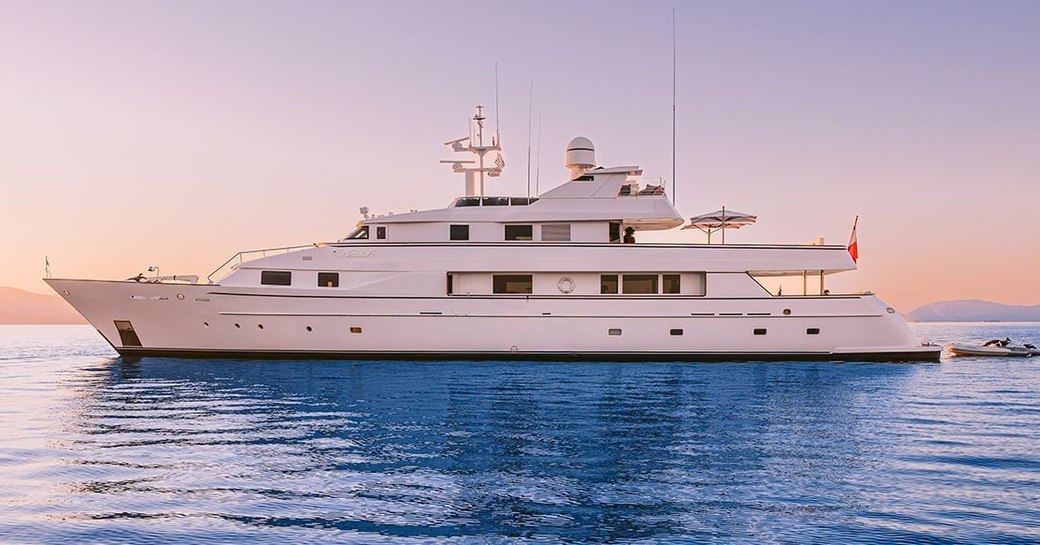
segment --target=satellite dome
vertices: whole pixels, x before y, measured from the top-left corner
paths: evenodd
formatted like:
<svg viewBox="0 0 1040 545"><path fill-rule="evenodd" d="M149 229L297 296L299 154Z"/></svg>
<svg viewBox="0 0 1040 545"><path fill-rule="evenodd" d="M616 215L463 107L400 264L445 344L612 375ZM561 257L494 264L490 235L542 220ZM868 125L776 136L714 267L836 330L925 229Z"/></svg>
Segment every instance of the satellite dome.
<svg viewBox="0 0 1040 545"><path fill-rule="evenodd" d="M591 140L581 135L570 140L566 149L566 166L571 172L571 178L572 180L581 176L586 171L595 167L595 153L594 146Z"/></svg>

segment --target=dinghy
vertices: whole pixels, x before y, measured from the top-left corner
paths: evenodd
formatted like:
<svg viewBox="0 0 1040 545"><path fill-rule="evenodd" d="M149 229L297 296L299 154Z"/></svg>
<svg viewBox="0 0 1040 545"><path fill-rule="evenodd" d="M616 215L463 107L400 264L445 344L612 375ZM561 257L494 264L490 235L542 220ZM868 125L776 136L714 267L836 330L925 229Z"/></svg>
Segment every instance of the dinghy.
<svg viewBox="0 0 1040 545"><path fill-rule="evenodd" d="M1036 351L1025 348L1017 347L983 346L974 346L955 344L948 348L951 354L958 356L974 356L997 357L1026 357L1034 355L1040 355L1040 351Z"/></svg>

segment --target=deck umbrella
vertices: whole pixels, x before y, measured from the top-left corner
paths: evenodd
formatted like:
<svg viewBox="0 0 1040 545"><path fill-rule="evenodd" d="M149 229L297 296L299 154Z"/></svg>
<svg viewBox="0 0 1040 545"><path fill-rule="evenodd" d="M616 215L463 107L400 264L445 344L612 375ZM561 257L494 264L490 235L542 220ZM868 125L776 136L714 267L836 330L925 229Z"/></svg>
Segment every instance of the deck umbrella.
<svg viewBox="0 0 1040 545"><path fill-rule="evenodd" d="M722 244L725 244L725 229L738 229L752 224L756 222L758 216L729 210L724 207L717 211L692 217L689 224L682 229L698 229L707 234L709 245L711 242L711 234L717 232L722 231Z"/></svg>

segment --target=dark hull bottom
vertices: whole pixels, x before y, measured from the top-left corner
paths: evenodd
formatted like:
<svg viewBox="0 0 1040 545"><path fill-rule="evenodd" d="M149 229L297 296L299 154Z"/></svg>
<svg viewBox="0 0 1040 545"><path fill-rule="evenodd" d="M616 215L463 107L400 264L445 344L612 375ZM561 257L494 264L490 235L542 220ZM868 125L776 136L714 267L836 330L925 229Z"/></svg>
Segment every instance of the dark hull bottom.
<svg viewBox="0 0 1040 545"><path fill-rule="evenodd" d="M329 359L352 360L418 360L441 361L453 360L530 361L596 361L619 362L709 362L730 361L832 361L855 362L939 362L941 349L925 350L859 353L673 353L651 352L642 353L594 352L577 353L467 352L347 352L325 351L262 351L129 348L116 348L122 357L135 358L150 356L217 359Z"/></svg>

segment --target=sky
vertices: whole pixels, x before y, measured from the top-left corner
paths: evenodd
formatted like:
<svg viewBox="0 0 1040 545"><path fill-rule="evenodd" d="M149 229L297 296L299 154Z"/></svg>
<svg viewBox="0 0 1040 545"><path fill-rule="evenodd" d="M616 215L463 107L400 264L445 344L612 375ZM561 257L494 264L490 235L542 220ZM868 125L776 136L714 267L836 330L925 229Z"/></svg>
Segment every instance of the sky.
<svg viewBox="0 0 1040 545"><path fill-rule="evenodd" d="M485 104L495 122L495 63L499 73L498 117L507 168L486 190L492 194L527 194L527 144L531 140L542 191L564 182L563 147L577 134L593 139L601 165L642 165L646 177L671 179L672 9L677 10L676 205L687 217L725 207L760 215L756 226L726 235L729 242L846 243L854 217L859 219L860 270L833 278L832 288L875 291L903 312L935 300L976 298L1016 304L1040 304L1040 1L872 1L510 2L4 1L0 13L0 284L45 294L44 255L56 277L122 279L156 264L164 274L207 274L238 250L334 240L351 231L362 205L378 213L442 207L464 191L462 178L437 161L453 157L443 142L465 135L474 104ZM690 230L663 238L704 241Z"/></svg>

